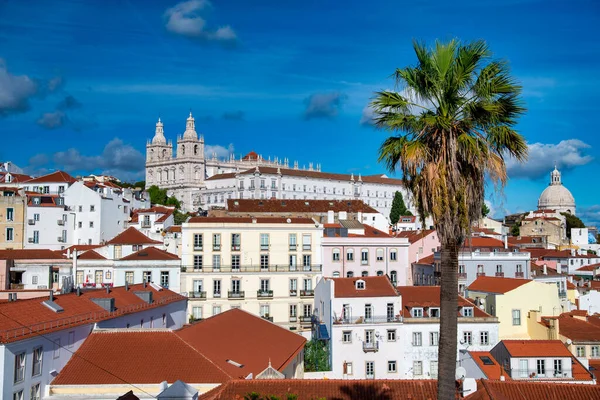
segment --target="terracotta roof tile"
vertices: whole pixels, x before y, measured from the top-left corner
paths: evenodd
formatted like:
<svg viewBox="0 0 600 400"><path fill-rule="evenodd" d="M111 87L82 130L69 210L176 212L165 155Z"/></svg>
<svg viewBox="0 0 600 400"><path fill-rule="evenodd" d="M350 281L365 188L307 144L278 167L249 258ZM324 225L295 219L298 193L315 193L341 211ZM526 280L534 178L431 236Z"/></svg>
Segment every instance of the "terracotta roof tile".
<svg viewBox="0 0 600 400"><path fill-rule="evenodd" d="M180 233L181 231L181 225L174 225L165 229L166 232L176 232Z"/></svg>
<svg viewBox="0 0 600 400"><path fill-rule="evenodd" d="M430 265L434 264L435 258L434 254L431 254L431 255L424 257L413 263L415 264L426 265Z"/></svg>
<svg viewBox="0 0 600 400"><path fill-rule="evenodd" d="M322 200L280 199L276 200L272 199L268 200L246 199L227 199L227 210L231 212L254 213L326 213L331 210L337 213L344 211L351 213L363 212L364 213L377 213L379 212L361 200Z"/></svg>
<svg viewBox="0 0 600 400"><path fill-rule="evenodd" d="M146 261L169 260L179 260L179 257L176 255L152 246L138 251L125 257L121 258L121 260L129 260Z"/></svg>
<svg viewBox="0 0 600 400"><path fill-rule="evenodd" d="M577 271L587 271L594 272L596 269L600 268L600 263L595 263L597 264L590 264L577 269Z"/></svg>
<svg viewBox="0 0 600 400"><path fill-rule="evenodd" d="M183 328L176 332L178 336L204 355L215 362L218 366L234 378L244 378L251 373L255 376L266 368L270 360L272 367L281 372L304 347L306 340L300 335L278 326L266 320L239 309L231 309L217 315ZM241 368L227 362L228 359L243 365Z"/></svg>
<svg viewBox="0 0 600 400"><path fill-rule="evenodd" d="M600 342L600 327L588 322L567 314L563 314L558 318L559 324L559 334L570 339L574 342Z"/></svg>
<svg viewBox="0 0 600 400"><path fill-rule="evenodd" d="M68 247L62 251L65 253L68 251L72 252L76 250L79 251L85 251L95 249L103 246L104 245L95 244L91 245L85 244L77 244Z"/></svg>
<svg viewBox="0 0 600 400"><path fill-rule="evenodd" d="M67 173L63 171L57 171L52 173L28 180L28 181L24 182L28 184L35 183L62 183L62 182L71 184L77 181L77 180Z"/></svg>
<svg viewBox="0 0 600 400"><path fill-rule="evenodd" d="M20 249L16 250L0 250L0 259L25 260L38 260L42 259L57 260L64 260L67 258L60 254L51 250L47 249Z"/></svg>
<svg viewBox="0 0 600 400"><path fill-rule="evenodd" d="M490 251L496 249L504 249L504 242L498 239L487 237L483 237L475 236L467 239L463 245L463 249L467 249L472 250L479 249L484 251L486 250ZM512 246L508 246L508 250L512 250L517 249Z"/></svg>
<svg viewBox="0 0 600 400"><path fill-rule="evenodd" d="M10 174L12 179L10 183L22 183L32 179L32 177L28 175L24 174L13 173L11 172ZM0 182L3 183L8 183L5 181L7 173L0 173Z"/></svg>
<svg viewBox="0 0 600 400"><path fill-rule="evenodd" d="M440 298L440 286L400 286L396 288L402 297L402 306L404 318L411 318L410 308L419 307L425 308L424 313L424 317L428 316L428 307L440 307L441 303ZM491 317L491 316L462 296L458 296L458 307L473 307L474 317ZM457 309L457 314L461 311Z"/></svg>
<svg viewBox="0 0 600 400"><path fill-rule="evenodd" d="M596 385L600 385L600 360L589 360L589 369L596 379Z"/></svg>
<svg viewBox="0 0 600 400"><path fill-rule="evenodd" d="M481 276L471 283L467 289L471 291L504 294L532 281L528 279L505 278L501 277L495 277Z"/></svg>
<svg viewBox="0 0 600 400"><path fill-rule="evenodd" d="M437 399L437 380L349 380L287 379L285 380L233 380L200 396L198 400L220 400L243 399L248 393L255 392L276 397L282 399L286 399L288 394L296 394L298 400L328 399L335 400L383 400L387 399L402 400L430 400Z"/></svg>
<svg viewBox="0 0 600 400"><path fill-rule="evenodd" d="M208 383L223 383L231 378L203 355L195 350L172 331L140 330L97 331L92 333L85 341L54 380L52 385L100 385L130 383L139 384L157 384L165 380L170 383L181 380L189 384Z"/></svg>
<svg viewBox="0 0 600 400"><path fill-rule="evenodd" d="M535 399L554 400L600 400L600 387L595 385L568 384L535 382L527 382L511 381L507 382L487 380L481 380L480 383L482 387L474 394L467 398L477 400L531 400Z"/></svg>
<svg viewBox="0 0 600 400"><path fill-rule="evenodd" d="M374 276L370 277L335 278L328 278L334 281L334 293L336 298L367 297L397 297L398 294L395 288L390 281L387 276ZM357 289L355 283L360 280L365 281L365 289Z"/></svg>
<svg viewBox="0 0 600 400"><path fill-rule="evenodd" d="M487 379L494 380L500 380L502 375L507 380L511 379L502 366L495 359L490 352L468 351L475 362L486 376ZM491 365L485 364L481 357L486 357L490 359L488 360L494 364Z"/></svg>
<svg viewBox="0 0 600 400"><path fill-rule="evenodd" d="M411 244L415 243L433 233L435 233L435 230L418 230L414 231L405 231L397 232L395 236L398 237L403 238L407 238Z"/></svg>
<svg viewBox="0 0 600 400"><path fill-rule="evenodd" d="M568 280L567 280L566 284L567 290L575 290L577 287L573 283Z"/></svg>
<svg viewBox="0 0 600 400"><path fill-rule="evenodd" d="M543 355L545 357L572 357L572 353L568 349L560 340L503 340L502 342L508 351L511 357L534 357Z"/></svg>
<svg viewBox="0 0 600 400"><path fill-rule="evenodd" d="M294 218L272 217L259 217L255 218L249 217L192 217L187 223L253 223L253 222L261 224L282 224L287 223L288 218L290 223L297 224L315 224L314 220L310 218Z"/></svg>
<svg viewBox="0 0 600 400"><path fill-rule="evenodd" d="M77 257L79 261L80 260L105 260L106 258L95 251L93 250L88 250Z"/></svg>
<svg viewBox="0 0 600 400"><path fill-rule="evenodd" d="M149 286L145 288L141 285L130 285L127 292L124 287L115 287L108 293L103 289L83 290L80 297L75 293L64 294L54 296L54 301L65 310L58 314L51 310L41 302L49 296L19 300L15 302L0 303L0 314L4 316L0 320L0 343L19 340L43 333L47 333L79 325L87 324L139 311L144 308L152 308L178 301L187 301L186 298L166 289L157 291ZM114 298L116 310L114 313L109 313L93 302L91 298L110 298ZM153 304L148 304L136 295L133 291L153 291ZM22 329L26 327L31 329Z"/></svg>
<svg viewBox="0 0 600 400"><path fill-rule="evenodd" d="M162 244L162 242L151 239L146 236L134 227L130 227L116 236L106 243L108 245L119 245L142 244Z"/></svg>

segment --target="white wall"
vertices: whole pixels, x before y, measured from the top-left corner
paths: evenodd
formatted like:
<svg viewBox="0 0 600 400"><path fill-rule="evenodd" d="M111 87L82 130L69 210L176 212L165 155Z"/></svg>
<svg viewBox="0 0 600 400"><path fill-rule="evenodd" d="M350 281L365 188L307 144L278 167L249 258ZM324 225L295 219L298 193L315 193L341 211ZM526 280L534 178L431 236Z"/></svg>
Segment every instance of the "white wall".
<svg viewBox="0 0 600 400"><path fill-rule="evenodd" d="M596 313L600 313L600 292L594 290L588 292L585 294L579 296L579 309L587 311L590 316Z"/></svg>

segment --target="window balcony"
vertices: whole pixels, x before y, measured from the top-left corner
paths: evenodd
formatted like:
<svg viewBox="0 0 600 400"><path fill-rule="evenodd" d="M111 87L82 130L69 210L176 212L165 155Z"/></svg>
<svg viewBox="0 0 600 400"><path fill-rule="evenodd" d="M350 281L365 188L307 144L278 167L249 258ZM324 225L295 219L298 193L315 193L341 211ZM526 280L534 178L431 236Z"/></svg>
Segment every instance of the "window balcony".
<svg viewBox="0 0 600 400"><path fill-rule="evenodd" d="M370 352L378 352L379 348L379 342L365 342L367 341L363 342L363 350L365 353Z"/></svg>
<svg viewBox="0 0 600 400"><path fill-rule="evenodd" d="M522 278L524 277L524 273L522 272L515 272L515 277L518 278Z"/></svg>
<svg viewBox="0 0 600 400"><path fill-rule="evenodd" d="M257 293L257 297L260 298L273 298L273 291L271 290L258 290Z"/></svg>
<svg viewBox="0 0 600 400"><path fill-rule="evenodd" d="M246 272L265 273L263 272L276 273L280 272L283 273L301 271L305 273L320 273L322 270L322 265L293 266L285 265L274 265L270 264L265 266L257 265L227 265L213 266L209 265L197 266L190 265L182 267L182 271L189 272L205 273L216 272L226 273L237 272Z"/></svg>
<svg viewBox="0 0 600 400"><path fill-rule="evenodd" d="M290 296L297 296L297 290L295 289L290 289L289 292Z"/></svg>
<svg viewBox="0 0 600 400"><path fill-rule="evenodd" d="M221 292L214 292L213 295L214 298L221 298Z"/></svg>
<svg viewBox="0 0 600 400"><path fill-rule="evenodd" d="M231 299L241 299L245 298L245 292L243 291L239 291L239 290L237 291L228 291L228 298Z"/></svg>
<svg viewBox="0 0 600 400"><path fill-rule="evenodd" d="M271 322L273 322L273 317L266 315L265 316L261 316L261 318L267 320Z"/></svg>
<svg viewBox="0 0 600 400"><path fill-rule="evenodd" d="M361 265L368 265L368 260L361 260Z"/></svg>
<svg viewBox="0 0 600 400"><path fill-rule="evenodd" d="M314 290L301 290L300 293L300 297L314 297Z"/></svg>
<svg viewBox="0 0 600 400"><path fill-rule="evenodd" d="M497 277L504 277L504 272L496 272L495 275Z"/></svg>
<svg viewBox="0 0 600 400"><path fill-rule="evenodd" d="M559 290L558 295L559 293L559 297L564 299L565 297L566 299L567 295L566 291L563 291Z"/></svg>
<svg viewBox="0 0 600 400"><path fill-rule="evenodd" d="M366 317L362 316L350 317L339 317L333 319L333 325L342 325L365 324L380 324L399 323L403 322L402 316L376 316Z"/></svg>
<svg viewBox="0 0 600 400"><path fill-rule="evenodd" d="M220 251L221 249L221 245L219 244L213 244L213 251Z"/></svg>
<svg viewBox="0 0 600 400"><path fill-rule="evenodd" d="M477 272L476 276L478 277L482 276L486 276L486 273L484 272Z"/></svg>
<svg viewBox="0 0 600 400"><path fill-rule="evenodd" d="M65 221L61 219L59 219L58 221L57 219L57 223L59 226L63 226L65 225Z"/></svg>
<svg viewBox="0 0 600 400"><path fill-rule="evenodd" d="M567 379L573 379L572 371L565 369L555 370L552 368L546 368L545 370L539 371L535 368L531 369L511 369L511 378L517 380L541 380L558 379L562 380Z"/></svg>
<svg viewBox="0 0 600 400"><path fill-rule="evenodd" d="M269 244L261 244L260 246L260 250L263 251L268 251L269 249Z"/></svg>
<svg viewBox="0 0 600 400"><path fill-rule="evenodd" d="M231 250L234 251L240 251L241 249L241 245L232 245Z"/></svg>
<svg viewBox="0 0 600 400"><path fill-rule="evenodd" d="M289 247L289 251L296 251L297 249L297 245L295 244L290 244Z"/></svg>
<svg viewBox="0 0 600 400"><path fill-rule="evenodd" d="M303 244L303 250L306 251L310 251L311 249L311 245L309 244Z"/></svg>
<svg viewBox="0 0 600 400"><path fill-rule="evenodd" d="M460 273L459 271L458 276L458 278L461 279L467 279L467 273Z"/></svg>
<svg viewBox="0 0 600 400"><path fill-rule="evenodd" d="M189 298L206 300L206 291L192 291L194 292L189 292Z"/></svg>
<svg viewBox="0 0 600 400"><path fill-rule="evenodd" d="M289 321L290 323L294 323L297 322L298 319L297 316L289 316Z"/></svg>
<svg viewBox="0 0 600 400"><path fill-rule="evenodd" d="M194 246L194 251L203 251L203 246Z"/></svg>
<svg viewBox="0 0 600 400"><path fill-rule="evenodd" d="M145 221L141 223L141 227L144 228L149 228L151 227L151 223L149 222L148 222Z"/></svg>
<svg viewBox="0 0 600 400"><path fill-rule="evenodd" d="M311 324L312 322L312 317L310 316L301 316L300 319L301 324Z"/></svg>

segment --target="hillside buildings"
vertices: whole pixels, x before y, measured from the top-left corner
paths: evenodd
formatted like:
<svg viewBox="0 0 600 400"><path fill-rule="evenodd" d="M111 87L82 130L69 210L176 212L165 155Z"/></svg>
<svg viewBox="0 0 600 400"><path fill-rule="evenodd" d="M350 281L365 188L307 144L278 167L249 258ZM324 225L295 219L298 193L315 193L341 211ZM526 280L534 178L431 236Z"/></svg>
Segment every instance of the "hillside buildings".
<svg viewBox="0 0 600 400"><path fill-rule="evenodd" d="M23 248L26 206L26 197L24 191L14 187L0 187L0 249L19 249Z"/></svg>

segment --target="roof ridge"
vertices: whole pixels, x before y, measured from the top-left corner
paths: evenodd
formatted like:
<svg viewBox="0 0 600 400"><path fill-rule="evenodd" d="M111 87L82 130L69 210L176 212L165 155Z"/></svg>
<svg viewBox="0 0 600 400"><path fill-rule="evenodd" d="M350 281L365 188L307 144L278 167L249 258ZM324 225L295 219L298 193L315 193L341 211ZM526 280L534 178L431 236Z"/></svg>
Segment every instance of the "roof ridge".
<svg viewBox="0 0 600 400"><path fill-rule="evenodd" d="M199 350L196 348L179 336L176 331L171 331L179 340L194 351L213 365L220 371L224 374L231 379L235 378L232 376L224 370L211 359L204 354Z"/></svg>

